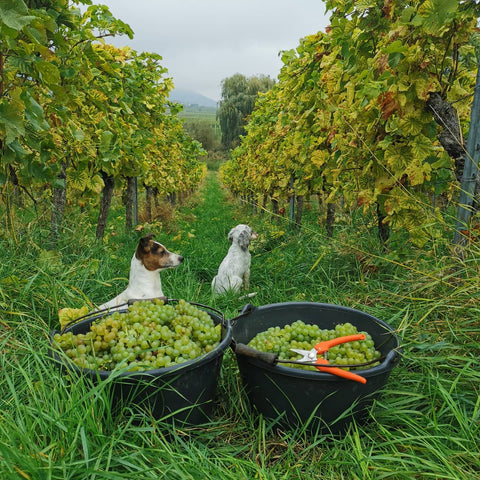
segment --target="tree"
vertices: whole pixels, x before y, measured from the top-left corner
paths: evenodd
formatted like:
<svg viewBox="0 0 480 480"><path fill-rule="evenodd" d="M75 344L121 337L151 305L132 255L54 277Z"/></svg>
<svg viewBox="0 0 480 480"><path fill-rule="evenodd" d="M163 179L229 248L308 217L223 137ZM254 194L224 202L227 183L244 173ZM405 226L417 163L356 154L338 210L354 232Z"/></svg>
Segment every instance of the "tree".
<svg viewBox="0 0 480 480"><path fill-rule="evenodd" d="M218 149L219 145L219 141L216 137L214 127L208 119L193 119L184 121L185 129L190 136L196 140L201 143L203 148L208 151L213 151Z"/></svg>
<svg viewBox="0 0 480 480"><path fill-rule="evenodd" d="M247 118L251 113L255 105L255 101L259 93L264 93L271 89L276 82L268 76L263 76L246 78L244 75L238 73L222 81L222 98L220 102L217 117L219 121L222 133L222 144L226 151L238 145L240 138L245 132L244 128L247 122Z"/></svg>

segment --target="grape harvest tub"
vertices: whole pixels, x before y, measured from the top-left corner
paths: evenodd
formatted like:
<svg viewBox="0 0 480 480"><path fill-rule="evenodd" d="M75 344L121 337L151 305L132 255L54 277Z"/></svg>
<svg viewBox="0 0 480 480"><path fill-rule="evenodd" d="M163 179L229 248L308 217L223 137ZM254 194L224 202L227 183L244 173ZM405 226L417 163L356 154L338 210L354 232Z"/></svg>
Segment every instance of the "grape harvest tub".
<svg viewBox="0 0 480 480"><path fill-rule="evenodd" d="M82 376L94 383L103 381L110 382L110 396L114 414L122 413L128 415L147 414L160 421L182 425L199 425L209 421L212 411L224 353L230 344L232 334L230 321L225 319L221 313L209 307L193 304L205 309L216 324L222 324L221 340L218 346L208 353L198 358L173 366L150 370L130 372L101 371L79 368L64 356L60 357L59 352L53 346L53 338L56 332L51 333L51 354L61 369L73 375ZM88 332L92 322L106 315L106 312L86 318L66 327L61 333L71 331L74 335Z"/></svg>
<svg viewBox="0 0 480 480"><path fill-rule="evenodd" d="M286 426L293 427L308 425L308 429L328 430L334 433L342 432L347 428L353 417L359 424L365 420L369 409L386 383L391 371L400 359L400 340L393 330L387 323L361 311L336 305L308 302L288 302L255 307L246 304L239 316L232 320L232 347L239 343L246 344L259 333L276 326L283 327L297 320L317 325L322 329L333 329L335 325L348 322L357 327L358 331L365 331L370 334L382 356L381 362L378 366L354 371L367 379L367 383L363 384L323 372L302 370L278 364L270 365L258 359L242 355L236 355L241 378L251 404L257 412Z"/></svg>

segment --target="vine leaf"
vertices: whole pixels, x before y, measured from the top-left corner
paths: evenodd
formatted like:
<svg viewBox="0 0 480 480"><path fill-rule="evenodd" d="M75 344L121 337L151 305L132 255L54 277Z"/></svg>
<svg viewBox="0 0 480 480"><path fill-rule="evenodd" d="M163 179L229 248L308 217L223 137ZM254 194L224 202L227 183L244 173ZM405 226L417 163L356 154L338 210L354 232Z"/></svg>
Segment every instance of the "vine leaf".
<svg viewBox="0 0 480 480"><path fill-rule="evenodd" d="M14 30L18 31L33 21L37 17L28 15L28 10L23 0L5 0L0 3L0 18L4 24Z"/></svg>
<svg viewBox="0 0 480 480"><path fill-rule="evenodd" d="M25 128L23 116L24 107L23 103L13 99L8 103L6 99L2 99L0 106L0 132L5 138L5 142L8 146L19 137L25 135ZM15 93L12 91L12 98Z"/></svg>
<svg viewBox="0 0 480 480"><path fill-rule="evenodd" d="M32 97L28 91L23 91L21 97L25 106L25 118L33 128L36 131L42 131L49 130L49 125L45 118L43 109L39 103Z"/></svg>

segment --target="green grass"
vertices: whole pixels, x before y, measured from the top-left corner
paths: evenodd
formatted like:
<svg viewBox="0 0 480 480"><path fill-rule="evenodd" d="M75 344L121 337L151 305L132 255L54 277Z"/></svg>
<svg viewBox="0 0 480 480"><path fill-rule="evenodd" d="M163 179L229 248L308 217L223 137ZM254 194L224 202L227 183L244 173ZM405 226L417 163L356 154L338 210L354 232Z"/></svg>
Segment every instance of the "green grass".
<svg viewBox="0 0 480 480"><path fill-rule="evenodd" d="M216 121L217 109L216 107L212 107L200 106L184 106L179 115L181 118L190 119L202 119Z"/></svg>
<svg viewBox="0 0 480 480"><path fill-rule="evenodd" d="M402 338L403 356L373 408L367 425L353 424L342 438L276 428L275 422L262 418L249 409L231 350L225 354L212 423L194 429L163 428L147 416L139 423L111 415L110 381L91 387L85 380L71 381L54 366L48 354L49 332L58 327L57 309L104 302L126 287L130 259L141 232L126 234L114 211L105 242L95 243L91 217L69 215L58 249L50 251L47 246L48 235L35 217L17 227L17 244L6 234L0 238L0 479L19 479L255 479L472 479L480 476L479 437L480 409L478 356L480 351L479 250L473 245L461 261L451 254L446 243L439 243L419 252L399 235L392 239L404 248L385 254L377 244L371 221L354 213L339 215L334 238L328 239L318 221L318 205L307 208L301 233L290 227L285 219L273 222L268 214L253 214L249 207L234 202L210 174L200 194L192 197L169 221L148 226L165 245L187 258L179 268L162 273L162 282L167 296L202 303L222 311L229 318L234 318L246 302L235 295L212 297L210 283L228 247L227 233L234 224L249 223L261 236L252 246L251 292L258 292L250 302L256 305L300 300L340 304L369 312L391 324Z"/></svg>

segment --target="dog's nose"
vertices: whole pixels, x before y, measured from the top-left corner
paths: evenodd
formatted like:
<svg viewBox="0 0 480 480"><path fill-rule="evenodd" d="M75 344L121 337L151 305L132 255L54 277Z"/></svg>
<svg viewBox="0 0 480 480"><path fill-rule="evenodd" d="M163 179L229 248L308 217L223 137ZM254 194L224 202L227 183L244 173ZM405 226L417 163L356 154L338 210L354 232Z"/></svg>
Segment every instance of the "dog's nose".
<svg viewBox="0 0 480 480"><path fill-rule="evenodd" d="M184 257L179 255L178 258L178 260L181 264L183 262L184 258Z"/></svg>

